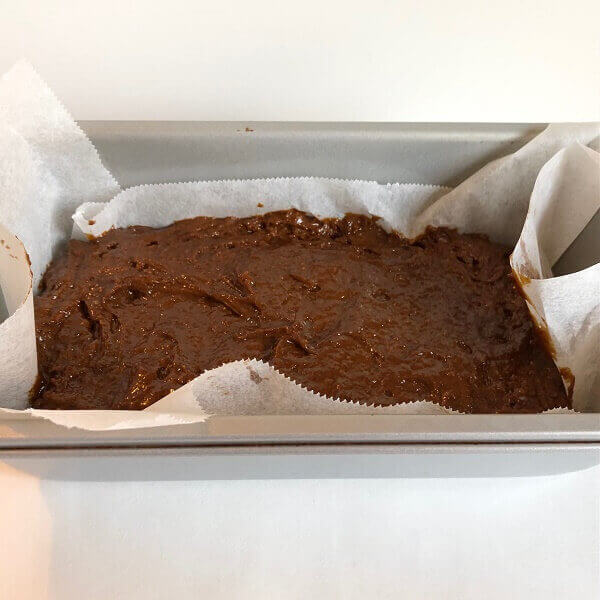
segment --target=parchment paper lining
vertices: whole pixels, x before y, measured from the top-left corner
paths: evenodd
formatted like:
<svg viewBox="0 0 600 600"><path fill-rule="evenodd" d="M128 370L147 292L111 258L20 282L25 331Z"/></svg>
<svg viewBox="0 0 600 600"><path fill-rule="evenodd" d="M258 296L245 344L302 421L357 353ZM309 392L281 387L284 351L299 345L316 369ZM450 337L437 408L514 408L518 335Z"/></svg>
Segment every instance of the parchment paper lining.
<svg viewBox="0 0 600 600"><path fill-rule="evenodd" d="M533 316L547 327L555 347L557 365L570 368L576 376L575 405L579 410L600 410L597 369L600 359L600 283L600 264L567 276L551 278L549 268L600 207L597 154L585 146L598 138L598 125L552 125L520 150L483 168L454 190L416 184L389 184L309 178L203 182L139 186L120 192L114 179L103 167L93 146L29 66L20 62L0 83L0 219L9 230L22 238L31 256L34 282L38 281L50 258L68 236L68 215L75 210L73 236L99 235L110 228L132 225L165 226L177 220L197 216L244 216L294 207L322 217L339 217L348 212L378 215L382 226L415 238L428 224L452 226L464 232L481 232L502 243L517 245L511 262L514 270L522 275ZM224 365L204 373L144 411L19 411L64 425L96 430L154 426L201 421L209 414L447 414L452 412L426 401L388 407L371 407L324 397L299 386L261 361L245 360ZM31 291L22 297L22 303L0 327L0 342L7 351L0 365L0 385L9 391L2 400L3 407L25 408L24 388L29 389L37 369ZM23 261L0 262L1 282L6 295L14 297L13 284L30 267Z"/></svg>

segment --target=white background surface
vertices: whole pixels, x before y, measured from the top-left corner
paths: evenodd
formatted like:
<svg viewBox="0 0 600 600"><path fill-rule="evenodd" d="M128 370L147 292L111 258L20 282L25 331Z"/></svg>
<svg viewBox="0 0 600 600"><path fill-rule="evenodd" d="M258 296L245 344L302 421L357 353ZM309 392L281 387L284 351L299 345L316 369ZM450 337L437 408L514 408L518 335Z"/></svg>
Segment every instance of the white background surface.
<svg viewBox="0 0 600 600"><path fill-rule="evenodd" d="M0 73L22 56L29 59L78 119L365 120L391 121L579 121L600 119L600 3L595 0L369 0L251 0L174 0L164 1L114 0L0 0Z"/></svg>
<svg viewBox="0 0 600 600"><path fill-rule="evenodd" d="M599 469L535 478L216 481L75 482L38 478L7 462L0 464L0 587L2 598L159 598L170 597L257 598L596 598L598 593ZM237 2L28 1L0 0L0 73L20 57L28 57L78 119L392 120L419 121L569 121L600 119L600 4L592 0L507 0L502 2L458 1L370 1Z"/></svg>
<svg viewBox="0 0 600 600"><path fill-rule="evenodd" d="M313 599L507 600L597 600L600 594L598 537L600 468L536 477L383 478L365 479L194 480L195 465L212 461L212 473L227 473L226 462L187 456L94 458L88 455L82 458L6 458L0 465L0 598L27 600L85 600L240 599ZM348 464L375 465L376 472L397 472L402 455L334 458L342 471L354 470ZM284 463L271 456L240 460L247 473L271 473ZM436 455L412 457L426 474L443 461ZM312 472L309 459L291 456L286 461L296 473ZM448 475L463 460L456 454L446 464ZM514 464L527 462L523 457L513 453L505 459ZM489 456L479 455L483 464L495 464ZM153 480L159 470L170 482ZM334 460L320 455L319 464Z"/></svg>

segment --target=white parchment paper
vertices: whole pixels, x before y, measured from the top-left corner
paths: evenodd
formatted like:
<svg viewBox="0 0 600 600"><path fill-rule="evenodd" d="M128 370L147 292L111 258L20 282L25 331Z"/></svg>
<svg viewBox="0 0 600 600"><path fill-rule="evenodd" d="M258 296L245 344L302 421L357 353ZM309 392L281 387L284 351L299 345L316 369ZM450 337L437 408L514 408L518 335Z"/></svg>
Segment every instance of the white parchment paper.
<svg viewBox="0 0 600 600"><path fill-rule="evenodd" d="M576 378L574 406L577 410L600 410L600 264L570 275L552 278L550 268L600 208L599 156L586 145L597 142L599 125L552 125L520 150L488 165L453 190L434 186L304 178L205 182L139 186L123 191L103 166L93 146L29 65L20 62L0 80L0 218L9 248L0 243L0 281L10 315L0 326L0 344L5 351L0 359L0 403L7 411L50 419L55 423L95 430L154 426L196 422L215 414L448 414L452 411L425 401L383 408L360 405L321 396L299 386L260 361L239 361L208 371L143 411L47 411L27 409L27 394L37 374L32 292L53 254L69 236L99 235L108 229L132 225L165 226L177 220L197 216L245 216L294 207L321 217L339 217L348 212L378 215L382 226L414 238L429 224L455 226L461 231L486 233L493 239L516 246L511 265L522 276L533 317L549 330L559 367L569 368ZM24 250L15 235L24 243L31 260L31 275Z"/></svg>

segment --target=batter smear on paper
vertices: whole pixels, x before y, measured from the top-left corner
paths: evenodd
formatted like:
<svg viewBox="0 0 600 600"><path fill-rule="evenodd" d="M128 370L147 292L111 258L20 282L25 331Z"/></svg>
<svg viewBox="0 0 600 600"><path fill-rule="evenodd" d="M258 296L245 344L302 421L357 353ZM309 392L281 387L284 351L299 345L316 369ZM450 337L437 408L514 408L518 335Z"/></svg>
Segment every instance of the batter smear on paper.
<svg viewBox="0 0 600 600"><path fill-rule="evenodd" d="M193 218L159 230L140 226L111 231L91 242L71 241L67 252L52 263L44 276L40 295L35 300L41 384L32 402L33 407L56 409L143 409L206 370L243 358L263 359L294 380L321 394L379 406L424 399L472 413L533 412L570 405L559 372L537 333L509 268L508 250L480 235L464 235L448 229L431 229L413 242L383 230L373 218L351 214L342 219L320 220L294 209L246 218Z"/></svg>

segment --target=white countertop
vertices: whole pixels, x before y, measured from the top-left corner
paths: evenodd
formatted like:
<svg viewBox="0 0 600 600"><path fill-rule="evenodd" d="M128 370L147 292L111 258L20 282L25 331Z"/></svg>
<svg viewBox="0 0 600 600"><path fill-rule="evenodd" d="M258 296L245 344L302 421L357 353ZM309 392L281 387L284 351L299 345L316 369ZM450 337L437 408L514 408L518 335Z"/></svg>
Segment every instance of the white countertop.
<svg viewBox="0 0 600 600"><path fill-rule="evenodd" d="M453 599L596 600L600 593L600 466L537 477L369 477L369 464L391 468L411 456L316 457L321 461L363 461L365 478L251 479L227 480L212 469L212 478L201 480L195 474L198 463L214 461L227 477L227 458L190 456L184 453L167 456L95 456L80 451L79 456L3 456L0 465L0 597L24 600L99 598L155 599L238 598ZM305 457L256 457L245 460L249 471L268 473L275 461L289 460L297 474ZM437 462L436 456L416 456L425 476ZM494 460L482 453L478 459L494 473ZM527 460L527 456L512 453L504 458L511 461Z"/></svg>
<svg viewBox="0 0 600 600"><path fill-rule="evenodd" d="M26 56L78 119L95 119L448 121L533 122L600 120L600 44L598 34L600 4L595 0L507 0L484 3L472 0L313 0L272 2L268 0L175 0L54 2L50 0L3 1L0 22L0 73L6 70L18 59Z"/></svg>

